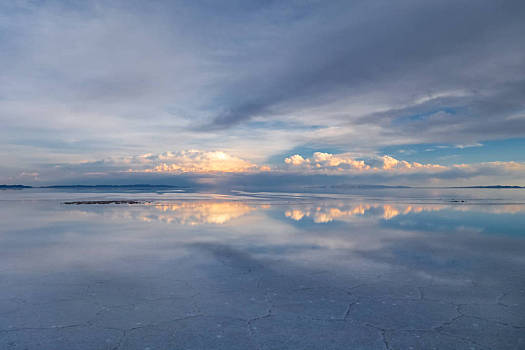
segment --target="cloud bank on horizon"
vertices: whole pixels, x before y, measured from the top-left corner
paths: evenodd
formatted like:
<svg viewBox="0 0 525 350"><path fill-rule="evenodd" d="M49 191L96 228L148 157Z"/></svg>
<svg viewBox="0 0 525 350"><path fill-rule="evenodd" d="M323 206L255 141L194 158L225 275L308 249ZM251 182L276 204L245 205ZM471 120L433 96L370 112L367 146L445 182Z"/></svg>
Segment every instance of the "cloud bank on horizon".
<svg viewBox="0 0 525 350"><path fill-rule="evenodd" d="M144 182L154 184L176 184L190 186L211 186L256 188L261 187L287 188L308 185L370 184L409 185L419 184L426 185L480 185L497 181L508 183L520 178L525 172L525 162L501 161L466 164L445 165L404 161L387 155L357 159L351 154L337 154L314 152L312 157L304 157L298 154L287 157L278 165L256 164L221 151L186 150L177 152L166 152L159 154L146 154L128 157L115 157L92 162L54 164L46 167L41 172L23 173L20 177L45 184L57 179L67 184L112 184Z"/></svg>
<svg viewBox="0 0 525 350"><path fill-rule="evenodd" d="M111 1L19 1L0 2L0 183L34 183L146 181L186 181L234 183L273 183L354 182L401 184L525 184L525 2L517 0L501 1L313 1Z"/></svg>

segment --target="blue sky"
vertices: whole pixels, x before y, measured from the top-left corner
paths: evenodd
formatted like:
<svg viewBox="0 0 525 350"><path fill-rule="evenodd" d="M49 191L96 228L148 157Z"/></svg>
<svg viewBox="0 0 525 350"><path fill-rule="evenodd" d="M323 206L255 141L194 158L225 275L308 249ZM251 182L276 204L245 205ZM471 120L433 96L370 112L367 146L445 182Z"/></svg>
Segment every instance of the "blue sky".
<svg viewBox="0 0 525 350"><path fill-rule="evenodd" d="M247 183L256 178L272 183L278 178L295 179L295 175L332 178L326 182L453 185L503 183L525 185L525 47L523 43L525 6L521 0L497 1L234 1L41 1L0 1L0 183L100 183L141 180L171 182L193 177L197 181L219 181L244 174Z"/></svg>
<svg viewBox="0 0 525 350"><path fill-rule="evenodd" d="M384 147L379 151L397 158L404 159L410 161L417 161L427 163L437 163L445 165L451 165L457 163L474 163L498 161L510 161L525 162L525 138L509 138L509 139L481 141L468 144L413 144L390 146Z"/></svg>

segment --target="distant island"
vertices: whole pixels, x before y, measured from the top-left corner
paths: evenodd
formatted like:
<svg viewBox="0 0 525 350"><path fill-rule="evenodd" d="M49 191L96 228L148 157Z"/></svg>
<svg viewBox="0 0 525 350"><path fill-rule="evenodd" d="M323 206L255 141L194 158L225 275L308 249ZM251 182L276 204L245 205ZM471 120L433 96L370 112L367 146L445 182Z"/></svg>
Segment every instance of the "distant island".
<svg viewBox="0 0 525 350"><path fill-rule="evenodd" d="M32 188L32 186L18 185L0 185L0 190L5 189L19 189Z"/></svg>
<svg viewBox="0 0 525 350"><path fill-rule="evenodd" d="M177 188L179 189L184 187L173 185L163 185L141 184L132 184L130 185L58 185L38 186L16 185L0 185L0 189L23 189L38 188L61 189L110 189L114 188L121 189L158 189Z"/></svg>
<svg viewBox="0 0 525 350"><path fill-rule="evenodd" d="M76 188L81 189L93 189L100 188L104 189L109 188L130 189L151 188L183 188L175 185L163 185L141 184L132 184L130 185L59 185L39 186L35 188L44 188L67 189L72 189Z"/></svg>
<svg viewBox="0 0 525 350"><path fill-rule="evenodd" d="M462 188L483 189L514 189L525 188L525 186L507 185L493 185L491 186L466 186L450 187L447 188Z"/></svg>
<svg viewBox="0 0 525 350"><path fill-rule="evenodd" d="M92 190L101 189L138 190L171 189L188 189L189 187L173 185L138 184L122 185L49 185L45 186L13 185L0 185L0 190L19 190L36 188L45 189L67 189ZM326 185L308 186L307 189L426 189L430 188L455 189L524 189L525 186L513 185L489 185L467 186L453 186L433 187L419 186L421 187L397 185L383 185L361 184L335 184L333 185Z"/></svg>
<svg viewBox="0 0 525 350"><path fill-rule="evenodd" d="M324 189L328 188L333 189L424 189L428 188L457 189L521 189L525 188L525 186L511 185L489 185L481 186L483 185L475 186L443 186L439 187L415 186L391 185L382 185L360 184L336 184L334 185L328 185L310 186L307 188L313 188Z"/></svg>

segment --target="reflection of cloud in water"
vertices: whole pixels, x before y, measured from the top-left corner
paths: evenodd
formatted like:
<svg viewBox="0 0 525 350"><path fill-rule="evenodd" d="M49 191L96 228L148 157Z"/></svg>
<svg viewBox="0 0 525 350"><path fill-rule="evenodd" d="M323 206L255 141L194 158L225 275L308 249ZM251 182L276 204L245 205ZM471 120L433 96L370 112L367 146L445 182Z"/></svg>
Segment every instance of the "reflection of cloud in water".
<svg viewBox="0 0 525 350"><path fill-rule="evenodd" d="M143 221L162 221L168 223L177 223L187 225L210 224L223 224L231 220L247 214L256 209L255 207L241 202L225 201L221 202L209 201L200 201L198 202L156 203L147 204L148 208L153 208L157 211L144 213L140 216Z"/></svg>
<svg viewBox="0 0 525 350"><path fill-rule="evenodd" d="M335 221L344 221L351 222L362 219L383 220L389 220L412 214L446 211L487 213L495 215L504 214L516 214L525 213L525 204L486 204L481 202L472 204L455 204L444 202L435 204L425 203L414 204L406 203L363 202L352 202L337 200L326 200L313 204L299 200L283 206L273 206L273 211L285 216L286 218L296 221L308 219L312 222L317 224ZM136 206L117 207L109 206L104 208L83 206L84 213L94 213L149 222L157 221L172 224L179 224L193 226L203 224L224 224L230 221L255 212L271 208L270 204L262 202L251 201L215 200L194 200L149 202Z"/></svg>
<svg viewBox="0 0 525 350"><path fill-rule="evenodd" d="M450 278L447 268L461 266L454 262L467 254L477 261L491 254L498 255L494 259L507 259L506 251L523 247L522 243L509 235L479 235L474 229L490 230L495 216L483 215L468 217L464 211L499 214L518 213L514 218L502 218L500 232L504 233L520 225L520 213L525 212L525 205L457 204L444 202L411 204L358 199L352 202L348 200L302 200L284 201L272 200L271 209L267 201L238 201L213 198L209 200L158 201L142 205L102 205L56 206L35 202L1 202L4 230L0 234L5 252L16 249L21 232L38 232L37 239L28 241L25 251L31 253L31 257L4 254L4 265L35 270L75 266L79 263L108 266L125 256L141 256L150 252L156 259L167 260L184 257L194 253L195 244L222 244L250 253L255 259L273 259L281 264L287 262L334 270L339 274L381 273L395 266L411 269L428 279ZM338 221L352 223L351 229L342 225L321 226L315 223ZM377 221L404 217L412 214L411 220L392 221L384 225L376 225ZM61 245L56 243L61 234L67 238ZM501 242L503 248L493 251L494 243ZM417 220L418 213L433 213ZM290 225L293 221L305 221L304 225ZM456 211L457 215L450 219L450 211ZM443 254L436 254L435 246L442 250ZM520 256L512 250L513 260ZM217 229L211 225L226 225Z"/></svg>
<svg viewBox="0 0 525 350"><path fill-rule="evenodd" d="M494 214L514 214L525 213L525 204L504 204L502 205L495 205L479 206L481 205L476 206L472 205L458 206L454 208L455 210L468 212L469 211L476 211L489 213Z"/></svg>
<svg viewBox="0 0 525 350"><path fill-rule="evenodd" d="M419 213L425 211L438 211L447 207L443 205L403 205L381 204L357 204L359 205L334 207L322 206L318 206L310 208L292 209L286 211L285 216L294 220L299 221L307 217L311 218L316 223L326 223L335 220L342 220L358 216L365 216L379 217L388 220L400 215L405 215L411 213Z"/></svg>

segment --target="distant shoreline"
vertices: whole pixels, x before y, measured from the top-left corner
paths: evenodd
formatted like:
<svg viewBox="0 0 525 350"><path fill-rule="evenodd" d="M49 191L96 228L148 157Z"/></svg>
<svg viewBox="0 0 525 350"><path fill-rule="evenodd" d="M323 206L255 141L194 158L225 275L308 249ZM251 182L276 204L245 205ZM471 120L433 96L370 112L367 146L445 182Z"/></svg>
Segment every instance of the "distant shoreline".
<svg viewBox="0 0 525 350"><path fill-rule="evenodd" d="M430 187L422 186L411 186L379 185L366 185L362 184L358 185L341 184L339 185L331 185L309 186L305 189L525 189L525 186L513 185L489 185L467 186L434 186ZM190 187L179 186L175 185L164 185L142 184L120 185L54 185L40 186L18 185L5 185L0 185L0 190L7 190L11 189L15 190L32 189L38 188L39 189L114 189L112 188L121 189L189 189Z"/></svg>
<svg viewBox="0 0 525 350"><path fill-rule="evenodd" d="M176 188L180 189L185 187L173 185L162 185L140 184L134 184L132 185L57 185L39 186L17 185L0 185L0 189L22 189L39 188L62 189L66 189L77 188L82 189L105 188Z"/></svg>

